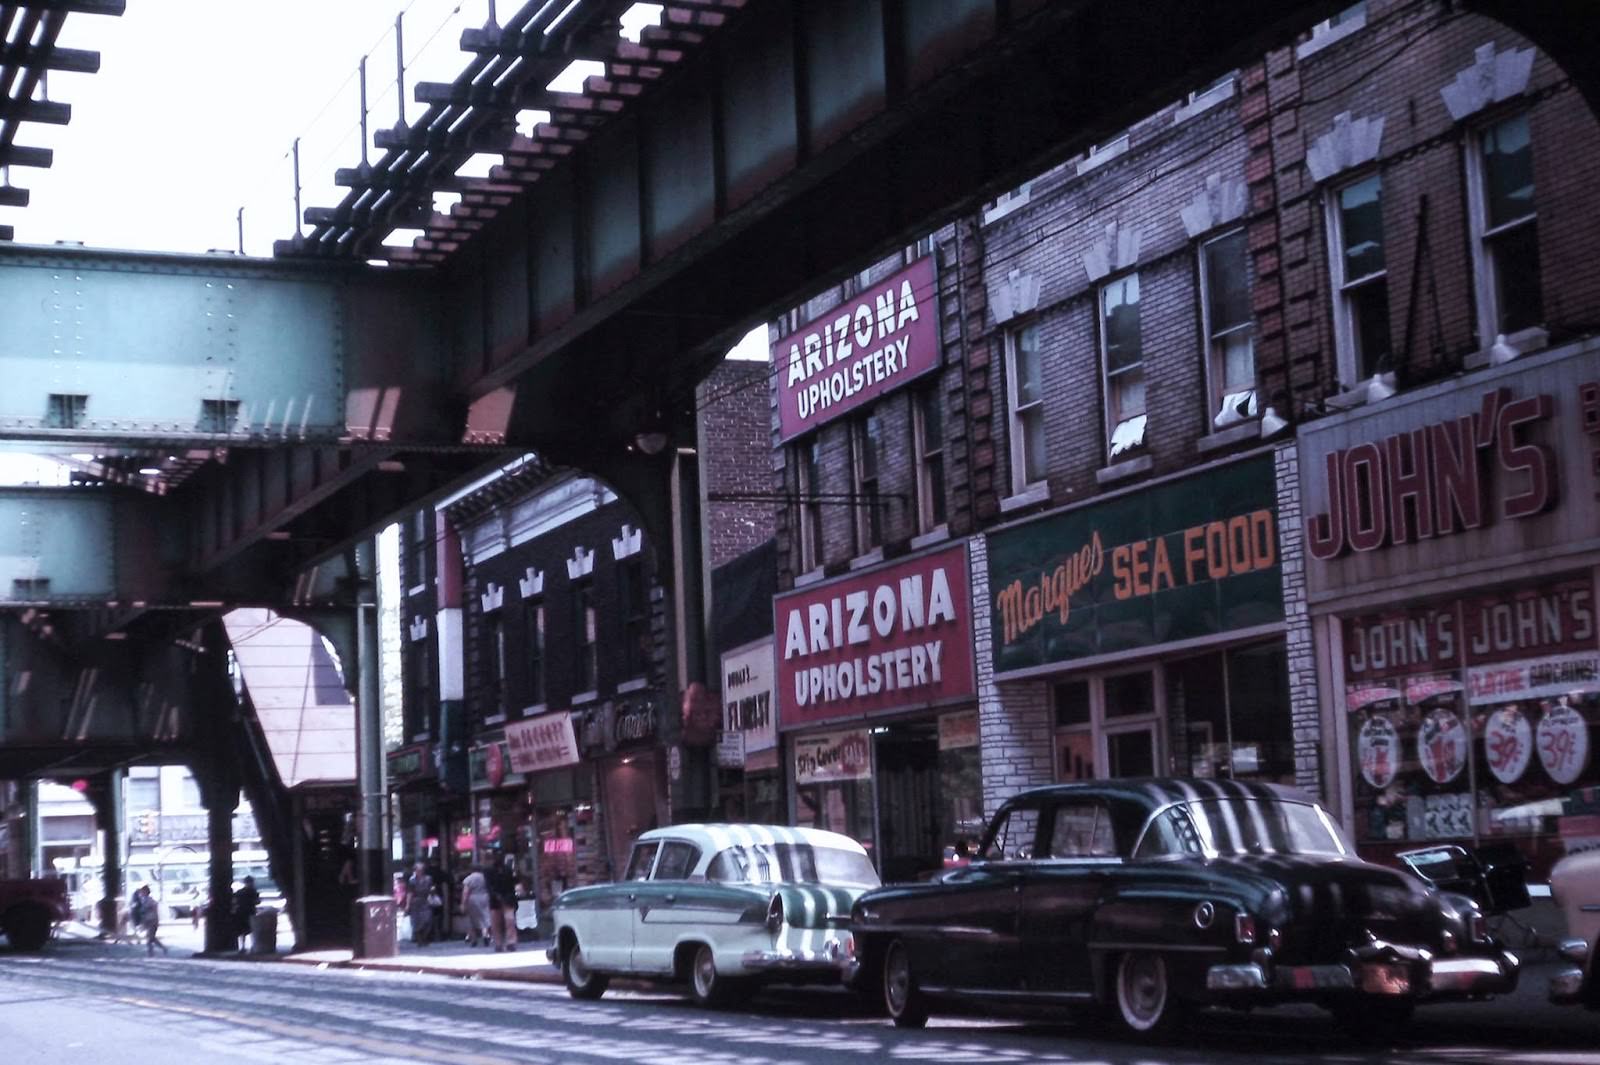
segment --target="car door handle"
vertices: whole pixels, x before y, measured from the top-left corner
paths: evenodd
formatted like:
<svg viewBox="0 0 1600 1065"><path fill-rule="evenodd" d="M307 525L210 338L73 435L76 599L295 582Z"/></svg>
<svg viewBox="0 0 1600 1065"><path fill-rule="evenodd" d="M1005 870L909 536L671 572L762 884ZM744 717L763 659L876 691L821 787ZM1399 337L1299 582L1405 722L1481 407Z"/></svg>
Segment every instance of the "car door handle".
<svg viewBox="0 0 1600 1065"><path fill-rule="evenodd" d="M664 897L664 901L670 904L675 903L677 896L674 894L669 894Z"/></svg>
<svg viewBox="0 0 1600 1065"><path fill-rule="evenodd" d="M637 900L637 895L629 893L627 896L628 901L633 902Z"/></svg>

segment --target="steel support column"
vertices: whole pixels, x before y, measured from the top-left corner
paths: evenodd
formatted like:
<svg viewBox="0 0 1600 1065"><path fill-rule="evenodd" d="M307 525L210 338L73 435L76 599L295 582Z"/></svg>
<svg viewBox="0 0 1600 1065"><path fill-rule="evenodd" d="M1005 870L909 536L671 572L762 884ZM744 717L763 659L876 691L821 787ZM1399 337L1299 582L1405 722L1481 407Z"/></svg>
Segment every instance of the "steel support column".
<svg viewBox="0 0 1600 1065"><path fill-rule="evenodd" d="M359 797L358 827L360 858L358 871L360 894L365 895L386 893L386 850L388 846L386 768L383 738L378 647L380 641L376 595L376 541L369 538L355 547L356 591L357 679L356 748Z"/></svg>
<svg viewBox="0 0 1600 1065"><path fill-rule="evenodd" d="M89 797L94 808L97 826L103 834L103 845L101 875L102 895L96 904L97 922L102 936L115 935L118 930L118 920L124 884L124 844L125 822L124 787L125 769L113 769L92 784Z"/></svg>

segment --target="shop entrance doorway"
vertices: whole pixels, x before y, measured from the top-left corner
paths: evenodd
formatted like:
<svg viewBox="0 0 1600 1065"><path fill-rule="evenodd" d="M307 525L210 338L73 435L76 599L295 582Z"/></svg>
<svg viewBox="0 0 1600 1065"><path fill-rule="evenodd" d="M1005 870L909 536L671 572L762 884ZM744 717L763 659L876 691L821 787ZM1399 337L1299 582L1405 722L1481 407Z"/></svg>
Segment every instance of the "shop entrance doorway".
<svg viewBox="0 0 1600 1065"><path fill-rule="evenodd" d="M893 726L875 734L878 783L879 872L885 882L912 881L941 868L944 855L940 813L944 806L939 769L939 748L936 724L928 722Z"/></svg>

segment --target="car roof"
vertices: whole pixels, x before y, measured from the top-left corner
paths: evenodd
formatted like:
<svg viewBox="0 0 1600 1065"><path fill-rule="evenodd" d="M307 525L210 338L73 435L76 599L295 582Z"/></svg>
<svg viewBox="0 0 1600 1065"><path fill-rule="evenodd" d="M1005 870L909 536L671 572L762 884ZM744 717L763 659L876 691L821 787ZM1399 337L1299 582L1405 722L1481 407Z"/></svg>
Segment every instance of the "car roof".
<svg viewBox="0 0 1600 1065"><path fill-rule="evenodd" d="M1311 803L1316 801L1303 791L1288 786L1221 779L1186 778L1127 778L1076 782L1044 786L1027 790L1013 797L1009 802L1030 804L1041 801L1079 797L1106 798L1135 805L1149 813L1178 802L1215 799L1262 799Z"/></svg>
<svg viewBox="0 0 1600 1065"><path fill-rule="evenodd" d="M850 837L829 831L806 827L740 823L689 823L648 830L639 836L639 841L682 839L695 843L707 851L718 851L731 846L744 846L764 844L797 844L818 847L829 847L861 854L866 853L860 843Z"/></svg>

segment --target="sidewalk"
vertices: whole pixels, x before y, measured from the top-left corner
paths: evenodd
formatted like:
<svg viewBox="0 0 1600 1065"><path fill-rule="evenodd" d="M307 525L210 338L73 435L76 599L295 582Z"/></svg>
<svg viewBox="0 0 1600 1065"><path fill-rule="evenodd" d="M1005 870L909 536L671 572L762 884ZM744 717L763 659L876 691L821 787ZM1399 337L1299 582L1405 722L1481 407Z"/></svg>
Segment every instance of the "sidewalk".
<svg viewBox="0 0 1600 1065"><path fill-rule="evenodd" d="M547 960L546 951L554 944L549 940L522 940L514 951L497 953L490 947L471 947L458 940L421 945L401 941L397 956L382 958L356 958L349 949L317 950L275 955L246 955L246 959L341 968L369 969L536 983L561 983L560 971Z"/></svg>

